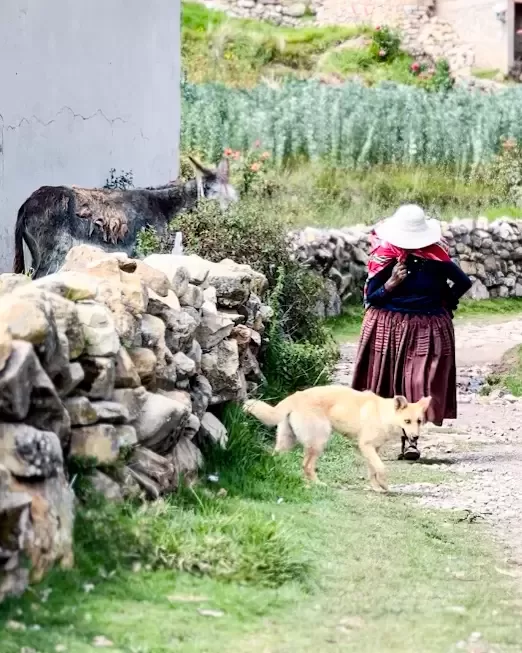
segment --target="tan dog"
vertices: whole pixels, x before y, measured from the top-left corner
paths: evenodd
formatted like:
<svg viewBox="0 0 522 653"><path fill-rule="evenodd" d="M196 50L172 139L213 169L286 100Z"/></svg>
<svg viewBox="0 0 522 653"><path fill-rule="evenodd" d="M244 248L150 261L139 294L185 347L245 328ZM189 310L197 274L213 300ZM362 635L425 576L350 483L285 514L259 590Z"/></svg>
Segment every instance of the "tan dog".
<svg viewBox="0 0 522 653"><path fill-rule="evenodd" d="M290 451L298 442L304 449L303 472L308 480L317 482L316 464L334 429L343 435L357 437L359 448L367 462L371 487L377 492L384 492L388 490L384 465L378 454L380 447L389 440L400 435L411 444L416 444L432 397L421 398L417 403L410 403L402 396L397 396L392 399L384 399L369 391L360 392L344 386L332 385L312 388L292 394L274 407L262 401L250 400L244 403L244 410L268 426L278 426L274 452Z"/></svg>

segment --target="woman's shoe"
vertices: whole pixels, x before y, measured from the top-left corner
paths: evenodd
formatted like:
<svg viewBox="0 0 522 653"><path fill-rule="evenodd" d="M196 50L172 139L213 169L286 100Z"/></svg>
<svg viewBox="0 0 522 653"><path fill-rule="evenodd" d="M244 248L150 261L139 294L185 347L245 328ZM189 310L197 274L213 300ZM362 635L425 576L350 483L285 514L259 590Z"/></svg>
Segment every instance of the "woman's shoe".
<svg viewBox="0 0 522 653"><path fill-rule="evenodd" d="M405 450L403 454L403 458L404 460L413 461L417 461L420 457L420 453L419 449L415 446L413 445L409 445Z"/></svg>
<svg viewBox="0 0 522 653"><path fill-rule="evenodd" d="M398 458L400 460L417 461L420 457L420 452L418 448L415 444L409 443L406 448L406 443L407 439L405 437L401 437L402 445L401 453Z"/></svg>

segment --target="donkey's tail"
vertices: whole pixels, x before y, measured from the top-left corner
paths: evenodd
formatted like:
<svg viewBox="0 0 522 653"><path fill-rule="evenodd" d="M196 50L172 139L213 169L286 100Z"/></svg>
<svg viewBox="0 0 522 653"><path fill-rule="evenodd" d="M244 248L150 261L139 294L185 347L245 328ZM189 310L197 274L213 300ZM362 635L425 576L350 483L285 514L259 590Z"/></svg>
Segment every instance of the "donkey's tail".
<svg viewBox="0 0 522 653"><path fill-rule="evenodd" d="M32 259L31 264L33 277L36 273L40 264L40 258L36 241L26 230L26 226L25 222L26 216L26 201L18 211L15 229L15 252L13 264L13 272L17 274L25 274L25 265L23 243L25 242L31 254Z"/></svg>
<svg viewBox="0 0 522 653"><path fill-rule="evenodd" d="M25 226L25 202L20 208L17 215L15 230L15 251L13 265L13 272L17 274L23 274L25 271L25 267L23 247L23 237Z"/></svg>

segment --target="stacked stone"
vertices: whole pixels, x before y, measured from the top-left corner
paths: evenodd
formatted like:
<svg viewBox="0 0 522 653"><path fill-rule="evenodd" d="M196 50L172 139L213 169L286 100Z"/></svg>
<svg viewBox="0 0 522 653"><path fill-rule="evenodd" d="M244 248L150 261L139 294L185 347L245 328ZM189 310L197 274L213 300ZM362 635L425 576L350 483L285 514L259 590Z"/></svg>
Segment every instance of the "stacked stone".
<svg viewBox="0 0 522 653"><path fill-rule="evenodd" d="M196 256L152 255L142 262L85 245L72 248L60 272L34 281L23 275L0 275L0 518L7 527L0 529L0 597L24 590L31 574L37 580L58 560L65 566L72 564L73 479L66 479L64 460L71 457L87 460L95 466L112 469L110 476L98 469L93 477L94 485L112 501L139 494L152 499L175 490L180 480L193 481L202 462L199 445L205 438L226 447L228 433L213 411L215 406L230 400L240 400L262 379L257 359L265 323L271 312L260 299L267 285L266 277L228 259L216 265ZM22 552L31 560L31 572L21 562Z"/></svg>
<svg viewBox="0 0 522 653"><path fill-rule="evenodd" d="M444 236L448 243L453 260L471 277L473 284L468 296L475 299L503 297L522 297L522 222L503 217L491 223L486 217L475 219L455 219L450 223L442 223ZM366 265L369 248L369 237L370 227L359 225L352 228L338 229L325 229L309 228L289 233L289 246L295 258L315 270L327 279L328 297L325 304L318 308L320 314L328 316L339 314L342 302L361 295L366 275Z"/></svg>
<svg viewBox="0 0 522 653"><path fill-rule="evenodd" d="M301 24L304 16L315 13L314 3L296 2L288 2L276 0L209 0L204 2L207 7L224 11L231 16L243 18L247 18L267 21L278 25L293 26L297 26Z"/></svg>

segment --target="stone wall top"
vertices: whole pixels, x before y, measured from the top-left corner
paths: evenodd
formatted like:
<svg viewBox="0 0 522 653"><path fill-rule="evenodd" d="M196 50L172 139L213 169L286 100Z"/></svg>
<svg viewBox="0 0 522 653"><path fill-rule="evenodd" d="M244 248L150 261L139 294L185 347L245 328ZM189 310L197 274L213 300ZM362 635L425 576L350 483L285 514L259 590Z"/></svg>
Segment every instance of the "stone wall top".
<svg viewBox="0 0 522 653"><path fill-rule="evenodd" d="M443 233L448 243L453 260L471 277L473 284L469 294L471 298L480 299L500 297L522 297L522 222L507 217L491 221L484 217L462 219L456 218L450 222L442 222ZM366 275L366 265L369 248L369 236L372 226L358 225L353 227L338 229L307 228L289 233L289 244L297 259L317 270L329 280L330 300L323 309L327 315L339 314L341 301L361 293Z"/></svg>

